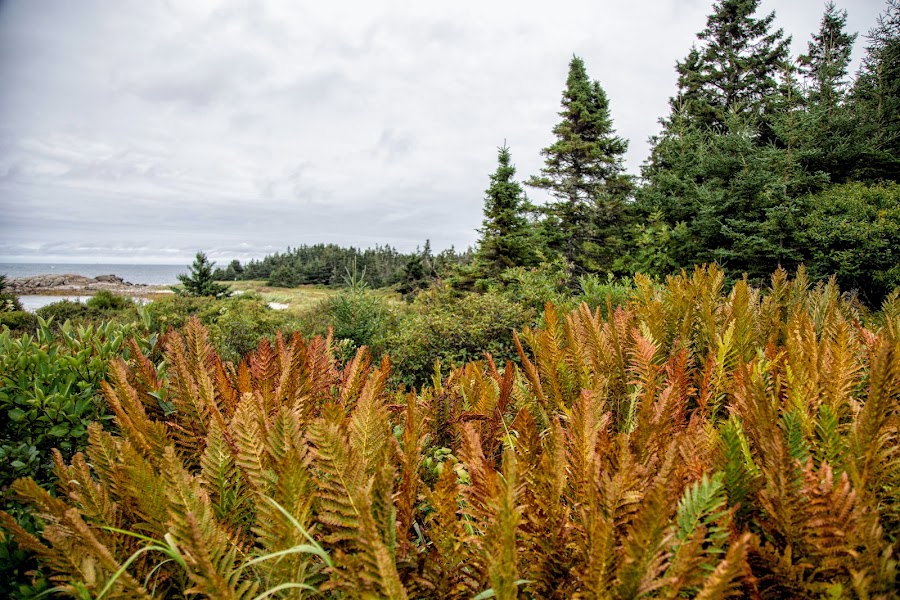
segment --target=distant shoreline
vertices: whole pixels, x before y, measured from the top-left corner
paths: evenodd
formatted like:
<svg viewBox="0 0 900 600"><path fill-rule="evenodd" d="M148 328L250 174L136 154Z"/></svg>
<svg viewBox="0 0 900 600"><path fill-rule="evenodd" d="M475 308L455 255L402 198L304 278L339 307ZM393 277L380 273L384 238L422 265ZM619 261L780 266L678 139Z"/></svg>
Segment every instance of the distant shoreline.
<svg viewBox="0 0 900 600"><path fill-rule="evenodd" d="M113 274L125 282L166 288L165 287L178 284L178 275L189 273L189 268L183 265L119 264L67 264L45 263L0 263L0 274L5 274L9 280L30 277L43 277L69 275L76 275L91 278Z"/></svg>
<svg viewBox="0 0 900 600"><path fill-rule="evenodd" d="M132 283L115 274L106 274L89 277L72 273L52 273L22 277L9 278L6 283L7 290L11 293L20 296L70 296L75 295L90 296L102 291L107 291L115 294L139 297L146 297L164 295L173 293L169 285L157 284Z"/></svg>

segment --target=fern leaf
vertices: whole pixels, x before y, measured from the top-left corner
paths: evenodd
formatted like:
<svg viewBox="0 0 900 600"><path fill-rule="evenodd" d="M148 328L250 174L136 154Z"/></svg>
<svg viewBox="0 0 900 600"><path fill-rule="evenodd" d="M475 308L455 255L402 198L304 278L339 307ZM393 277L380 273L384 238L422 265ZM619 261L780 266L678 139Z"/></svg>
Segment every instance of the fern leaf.
<svg viewBox="0 0 900 600"><path fill-rule="evenodd" d="M740 594L738 587L739 580L748 571L747 560L747 549L750 539L750 534L744 534L730 545L725 557L708 576L702 588L696 596L697 600L716 600Z"/></svg>

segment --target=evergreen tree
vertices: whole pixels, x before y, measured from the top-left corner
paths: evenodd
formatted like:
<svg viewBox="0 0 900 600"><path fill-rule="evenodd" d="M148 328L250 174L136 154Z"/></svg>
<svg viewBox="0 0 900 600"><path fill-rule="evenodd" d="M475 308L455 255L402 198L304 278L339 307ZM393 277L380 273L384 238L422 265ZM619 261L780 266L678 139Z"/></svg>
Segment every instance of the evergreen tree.
<svg viewBox="0 0 900 600"><path fill-rule="evenodd" d="M481 235L475 259L475 268L480 278L495 278L505 269L517 266L532 266L535 262L535 254L528 221L525 215L526 205L522 188L514 179L516 170L512 164L509 150L505 145L498 150L498 167L490 177L490 185L485 193L484 216L482 227L479 231Z"/></svg>
<svg viewBox="0 0 900 600"><path fill-rule="evenodd" d="M576 56L570 62L567 83L562 100L561 122L554 127L555 142L540 152L546 159L540 176L532 177L527 185L549 191L556 200L546 207L544 229L549 247L559 252L580 271L594 271L612 268L621 239L625 206L624 201L631 188L630 179L624 174L623 157L627 149L627 141L615 135L607 97L599 82L589 80L582 59Z"/></svg>
<svg viewBox="0 0 900 600"><path fill-rule="evenodd" d="M847 11L838 11L830 1L821 20L820 28L809 43L807 53L799 57L800 73L805 80L805 92L795 95L802 101L790 103L775 128L780 128L779 135L794 152L794 159L800 162L808 173L826 175L832 183L842 183L855 177L865 159L865 147L868 143L861 139L857 132L859 125L855 111L846 101L849 84L847 78L851 54L856 35L845 32Z"/></svg>
<svg viewBox="0 0 900 600"><path fill-rule="evenodd" d="M673 113L683 107L691 119L702 126L724 129L728 114L733 111L743 115L762 116L766 111L766 101L777 89L777 73L787 58L790 38L783 38L783 30L769 31L775 16L774 12L762 18L753 17L761 0L722 0L713 5L713 13L708 17L706 29L699 33L700 48L694 47L684 61L677 63L678 79L678 94L672 101Z"/></svg>
<svg viewBox="0 0 900 600"><path fill-rule="evenodd" d="M829 1L821 21L819 30L808 44L807 53L799 57L801 72L806 78L808 83L808 103L814 106L823 106L830 114L844 98L848 85L847 77L853 45L858 35L846 33L847 10L838 11L834 3Z"/></svg>
<svg viewBox="0 0 900 600"><path fill-rule="evenodd" d="M214 262L208 260L207 256L202 252L198 252L193 263L190 268L190 273L178 275L178 278L181 282L183 286L183 294L191 296L208 296L220 298L227 297L230 293L229 287L214 280L213 273Z"/></svg>
<svg viewBox="0 0 900 600"><path fill-rule="evenodd" d="M401 274L398 289L400 293L409 298L420 290L427 288L436 276L431 248L430 240L426 240L423 250L417 247L415 252L409 256Z"/></svg>
<svg viewBox="0 0 900 600"><path fill-rule="evenodd" d="M886 10L880 15L877 26L869 31L867 53L853 90L854 107L860 118L860 125L857 131L859 139L868 145L860 178L871 181L881 179L900 180L900 0L888 0Z"/></svg>

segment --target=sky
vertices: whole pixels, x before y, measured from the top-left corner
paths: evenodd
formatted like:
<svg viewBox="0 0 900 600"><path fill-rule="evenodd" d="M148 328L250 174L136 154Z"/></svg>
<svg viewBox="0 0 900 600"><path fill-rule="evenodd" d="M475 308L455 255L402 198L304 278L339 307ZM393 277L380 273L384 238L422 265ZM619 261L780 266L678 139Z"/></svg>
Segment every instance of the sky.
<svg viewBox="0 0 900 600"><path fill-rule="evenodd" d="M541 170L540 149L552 143L569 61L577 54L607 92L616 132L630 141L625 167L637 175L676 86L675 63L687 54L711 11L712 0L400 1L218 0L0 0L0 262L99 262L187 264L200 249L219 262L256 258L302 244L331 243L362 248L388 244L408 253L429 239L434 250L476 243L488 178L497 166L497 147L508 144L521 181ZM823 0L763 0L758 15L776 11L776 25L792 36L794 54L802 52L822 17ZM881 0L838 0L838 7L848 9L848 30L860 33L853 58L856 65L864 52L865 36L886 4Z"/></svg>

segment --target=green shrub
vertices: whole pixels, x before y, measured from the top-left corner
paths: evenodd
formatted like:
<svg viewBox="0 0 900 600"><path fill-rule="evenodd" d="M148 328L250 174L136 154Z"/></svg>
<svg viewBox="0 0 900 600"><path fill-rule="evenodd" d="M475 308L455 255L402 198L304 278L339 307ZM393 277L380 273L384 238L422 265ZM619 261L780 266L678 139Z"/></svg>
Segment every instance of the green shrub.
<svg viewBox="0 0 900 600"><path fill-rule="evenodd" d="M399 314L395 332L386 342L385 352L390 355L397 378L409 384L419 385L427 381L432 374L435 360L445 366L483 359L486 351L499 363L517 358L510 331L534 324L536 313L532 308L510 301L507 297L496 293L458 295L444 286L422 292L408 309Z"/></svg>
<svg viewBox="0 0 900 600"><path fill-rule="evenodd" d="M586 302L592 308L600 307L605 315L607 305L614 307L626 304L636 289L631 278L616 279L611 273L604 278L595 274L589 274L578 277L580 293L575 299L576 303Z"/></svg>
<svg viewBox="0 0 900 600"><path fill-rule="evenodd" d="M23 311L24 308L16 295L4 293L0 293L0 313L4 312Z"/></svg>
<svg viewBox="0 0 900 600"><path fill-rule="evenodd" d="M181 328L193 316L216 309L217 301L209 297L197 297L173 295L155 300L147 306L147 311L155 331L162 333L171 328Z"/></svg>
<svg viewBox="0 0 900 600"><path fill-rule="evenodd" d="M76 327L67 321L57 332L33 315L22 312L39 326L34 333L17 337L9 330L0 330L0 465L0 505L18 518L18 523L30 531L36 531L36 525L5 492L16 478L30 477L47 488L54 479L52 475L51 449L56 448L68 459L87 444L87 427L91 422L107 420L106 404L98 397L99 383L105 379L109 360L122 354L126 331L120 326L109 323L104 325ZM24 573L32 565L28 555L4 540L0 545L0 598L26 594L19 587L28 588Z"/></svg>
<svg viewBox="0 0 900 600"><path fill-rule="evenodd" d="M209 328L211 340L223 357L237 362L248 350L257 346L262 337L272 337L276 332L285 328L290 318L286 313L272 309L256 294L248 293L224 299L217 299L209 297L171 296L154 301L140 310L147 315L150 329L157 333L164 333L170 329L183 327L194 315Z"/></svg>
<svg viewBox="0 0 900 600"><path fill-rule="evenodd" d="M125 310L133 305L133 301L123 296L114 294L107 290L100 290L95 295L88 299L86 303L87 307L94 311L105 312Z"/></svg>
<svg viewBox="0 0 900 600"><path fill-rule="evenodd" d="M93 314L90 308L85 304L81 302L65 299L60 301L49 304L37 309L36 315L47 321L52 319L54 324L58 326L67 321L79 321L90 318Z"/></svg>
<svg viewBox="0 0 900 600"><path fill-rule="evenodd" d="M517 267L504 271L501 276L502 286L499 291L510 300L531 308L538 312L542 311L545 304L551 302L560 307L572 307L572 291L569 286L571 274L563 261L549 263L544 263L534 268Z"/></svg>
<svg viewBox="0 0 900 600"><path fill-rule="evenodd" d="M201 321L209 325L211 341L226 360L239 361L250 350L257 347L262 337L271 337L285 325L286 319L284 314L269 307L264 301L253 295L244 295L217 303L218 308L214 311L208 310L200 314Z"/></svg>
<svg viewBox="0 0 900 600"><path fill-rule="evenodd" d="M0 331L4 326L13 332L21 333L33 331L38 323L37 318L31 313L21 310L13 310L15 311L0 312Z"/></svg>
<svg viewBox="0 0 900 600"><path fill-rule="evenodd" d="M360 293L344 292L326 300L327 306L327 313L330 318L330 323L334 329L334 337L338 340L346 339L351 341L355 347L366 346L377 346L380 337L384 335L384 327L386 323L388 310L383 300L371 293L364 292Z"/></svg>
<svg viewBox="0 0 900 600"><path fill-rule="evenodd" d="M833 187L807 199L808 212L802 219L801 240L807 249L809 273L814 277L824 280L834 274L839 286L846 291L856 291L870 306L875 307L896 287L900 286L900 184L890 183L871 185L860 183L850 183Z"/></svg>

